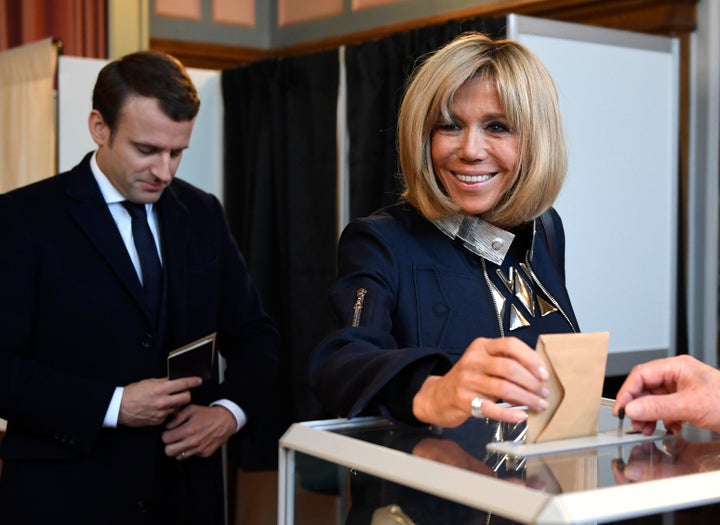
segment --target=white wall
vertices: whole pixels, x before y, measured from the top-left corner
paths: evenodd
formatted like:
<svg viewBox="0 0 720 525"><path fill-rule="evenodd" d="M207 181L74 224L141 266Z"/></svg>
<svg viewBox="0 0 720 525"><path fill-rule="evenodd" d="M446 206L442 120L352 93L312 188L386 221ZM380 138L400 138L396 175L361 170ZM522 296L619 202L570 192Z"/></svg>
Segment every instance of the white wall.
<svg viewBox="0 0 720 525"><path fill-rule="evenodd" d="M689 353L713 366L718 366L718 254L719 250L718 225L720 157L720 4L715 0L701 0L697 5L697 30L692 36L691 52L689 185L688 280L688 309Z"/></svg>

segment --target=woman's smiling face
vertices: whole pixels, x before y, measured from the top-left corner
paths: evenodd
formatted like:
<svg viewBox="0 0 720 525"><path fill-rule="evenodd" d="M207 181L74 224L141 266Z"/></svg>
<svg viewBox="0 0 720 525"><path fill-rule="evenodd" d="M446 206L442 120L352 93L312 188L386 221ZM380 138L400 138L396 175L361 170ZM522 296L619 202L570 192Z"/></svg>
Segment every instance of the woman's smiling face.
<svg viewBox="0 0 720 525"><path fill-rule="evenodd" d="M519 161L519 136L511 127L502 107L494 83L487 78L473 77L458 89L450 105L451 122L438 122L433 130L431 140L431 154L434 170L448 195L466 214L479 215L494 208L516 179Z"/></svg>

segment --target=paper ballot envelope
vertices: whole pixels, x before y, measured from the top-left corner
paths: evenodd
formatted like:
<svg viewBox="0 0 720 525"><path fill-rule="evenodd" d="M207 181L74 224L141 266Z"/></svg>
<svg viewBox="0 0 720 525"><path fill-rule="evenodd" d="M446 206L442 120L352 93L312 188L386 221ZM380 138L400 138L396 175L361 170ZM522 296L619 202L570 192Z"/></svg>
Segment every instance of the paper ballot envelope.
<svg viewBox="0 0 720 525"><path fill-rule="evenodd" d="M526 444L577 437L596 435L608 350L609 332L597 333L549 334L539 336L536 350L546 363L550 376L547 382L550 393L547 399L549 406L544 412L528 411Z"/></svg>

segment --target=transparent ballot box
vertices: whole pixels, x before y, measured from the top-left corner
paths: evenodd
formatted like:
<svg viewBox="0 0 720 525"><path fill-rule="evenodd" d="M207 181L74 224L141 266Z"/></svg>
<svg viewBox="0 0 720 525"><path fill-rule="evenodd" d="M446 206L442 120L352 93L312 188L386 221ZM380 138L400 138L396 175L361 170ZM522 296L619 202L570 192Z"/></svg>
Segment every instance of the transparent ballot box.
<svg viewBox="0 0 720 525"><path fill-rule="evenodd" d="M685 425L680 435L666 434L661 428L649 437L631 432L627 420L624 429L618 433L618 420L612 414L613 400L602 399L597 436L536 444L524 444L524 424L515 426L486 419L471 419L456 429L408 425L381 418L367 417L294 423L280 440L278 524L295 524L295 497L299 486L313 486L338 495L337 523L370 525L401 524L487 524L513 523L536 524L603 523L665 513L663 524L681 510L697 513L690 523L720 523L720 473L720 435Z"/></svg>

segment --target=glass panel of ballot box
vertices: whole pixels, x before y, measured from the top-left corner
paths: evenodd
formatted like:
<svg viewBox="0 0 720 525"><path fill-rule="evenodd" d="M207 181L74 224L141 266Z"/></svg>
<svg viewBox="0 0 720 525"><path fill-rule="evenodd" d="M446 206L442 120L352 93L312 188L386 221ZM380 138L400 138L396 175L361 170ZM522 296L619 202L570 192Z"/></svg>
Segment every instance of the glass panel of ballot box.
<svg viewBox="0 0 720 525"><path fill-rule="evenodd" d="M667 434L660 428L650 436L632 432L627 421L622 429L612 414L613 400L602 399L596 436L527 445L524 440L525 426L475 418L454 429L407 425L376 416L294 423L280 440L278 524L295 524L295 497L299 486L337 494L337 523L372 525L407 524L533 524L608 523L646 516L660 516L663 524L673 523L676 515L685 516L687 523L720 523L720 467L720 436L686 425L678 436ZM680 508L690 515L678 514Z"/></svg>

